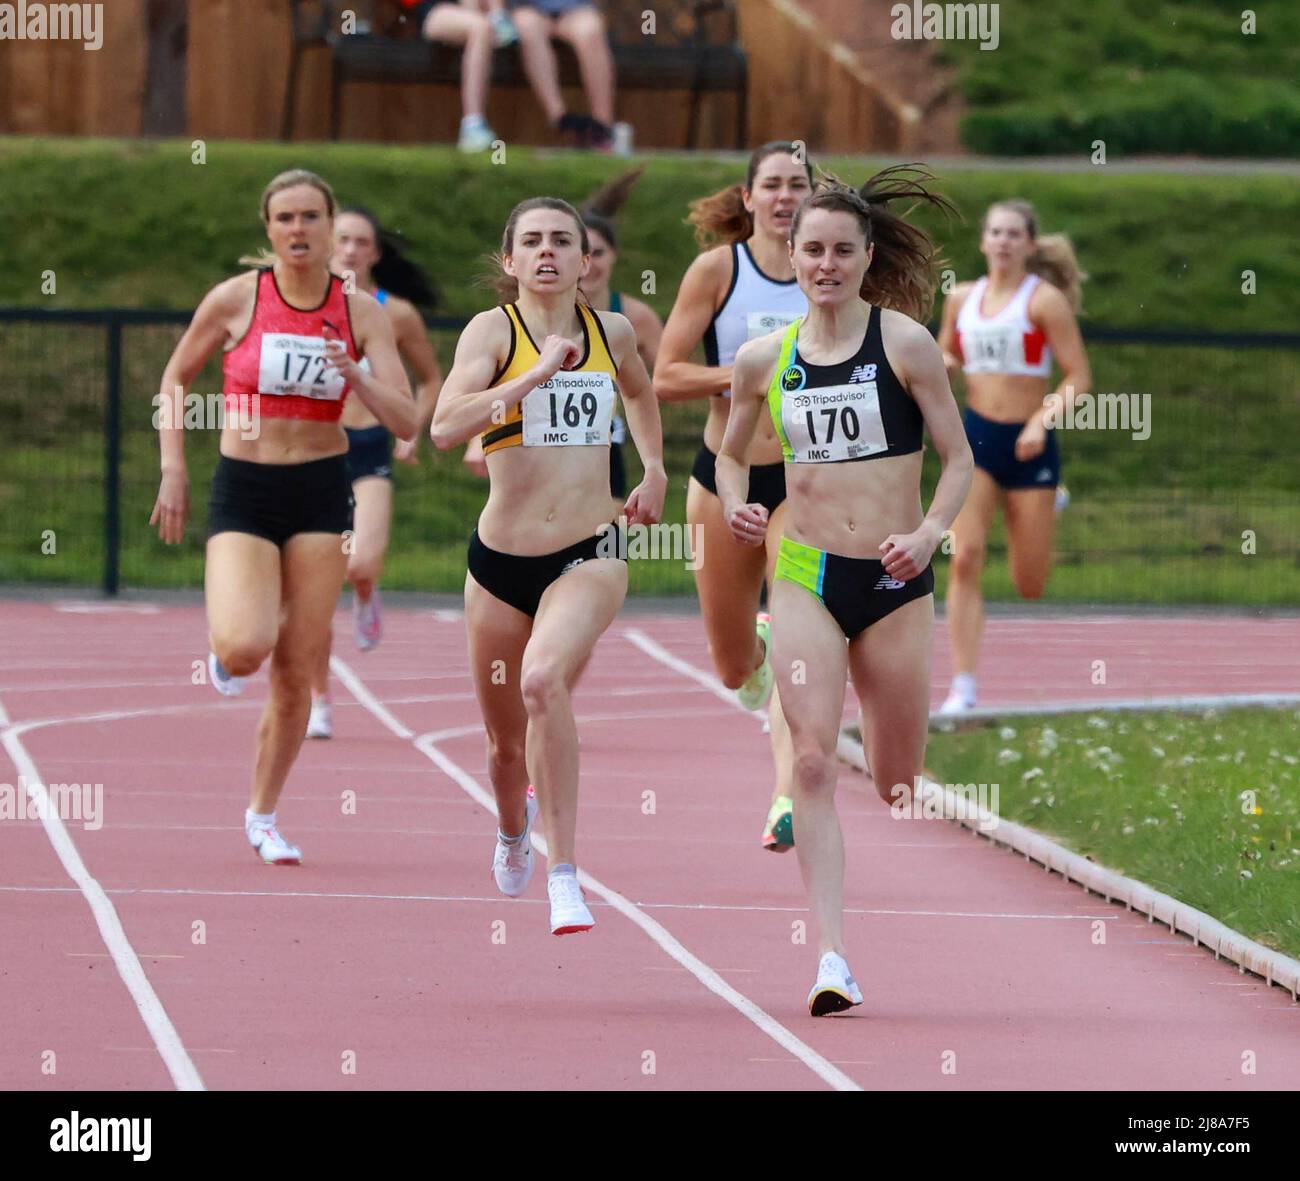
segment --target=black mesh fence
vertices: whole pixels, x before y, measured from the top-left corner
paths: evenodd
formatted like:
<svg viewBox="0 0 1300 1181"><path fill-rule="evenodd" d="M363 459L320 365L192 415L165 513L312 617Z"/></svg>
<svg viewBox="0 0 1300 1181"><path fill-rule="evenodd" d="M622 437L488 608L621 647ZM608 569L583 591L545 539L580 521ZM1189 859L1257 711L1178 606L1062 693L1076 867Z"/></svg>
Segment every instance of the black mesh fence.
<svg viewBox="0 0 1300 1181"><path fill-rule="evenodd" d="M1300 336L1217 337L1190 333L1137 333L1093 328L1087 334L1095 388L1059 436L1069 500L1058 521L1057 564L1047 596L1061 601L1300 606ZM208 486L218 453L218 431L201 427L186 433L194 505L186 542L166 548L147 524L160 481L154 401L163 368L189 317L140 311L60 312L0 309L0 407L6 427L0 476L0 582L137 588L201 586ZM396 589L456 591L463 585L465 544L486 496L486 482L463 467L460 450L439 454L423 440L419 466L396 465L396 508L385 585ZM684 522L685 488L707 408L698 402L662 406L670 493L665 522ZM689 594L694 586L685 560L633 561L634 593ZM993 535L985 590L994 599L1013 595L1000 525ZM192 407L208 406L202 422L219 422L220 357L192 385ZM451 362L459 321L432 320L430 332L444 368ZM926 458L926 496L939 467L932 452ZM635 452L627 447L630 480L640 478ZM946 573L942 553L935 560L941 587Z"/></svg>

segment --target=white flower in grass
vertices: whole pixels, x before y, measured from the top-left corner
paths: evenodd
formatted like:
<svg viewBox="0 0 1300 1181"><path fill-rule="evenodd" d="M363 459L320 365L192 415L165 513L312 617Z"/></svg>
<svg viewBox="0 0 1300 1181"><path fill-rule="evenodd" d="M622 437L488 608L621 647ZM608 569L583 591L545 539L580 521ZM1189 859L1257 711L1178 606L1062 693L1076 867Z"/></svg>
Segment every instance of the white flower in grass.
<svg viewBox="0 0 1300 1181"><path fill-rule="evenodd" d="M1152 755L1158 758L1165 758L1165 750L1159 746L1152 746L1151 751Z"/></svg>
<svg viewBox="0 0 1300 1181"><path fill-rule="evenodd" d="M1147 817L1143 821L1144 825L1153 826L1159 826L1161 822L1157 817Z"/></svg>
<svg viewBox="0 0 1300 1181"><path fill-rule="evenodd" d="M997 754L997 761L999 765L1005 765L1019 761L1022 757L1020 753L1009 748L1005 748Z"/></svg>
<svg viewBox="0 0 1300 1181"><path fill-rule="evenodd" d="M1121 829L1123 835L1131 835L1135 832L1135 828L1131 825L1126 825Z"/></svg>
<svg viewBox="0 0 1300 1181"><path fill-rule="evenodd" d="M1031 780L1042 776L1044 773L1042 767L1033 767L1025 772L1022 777L1022 780L1027 782Z"/></svg>
<svg viewBox="0 0 1300 1181"><path fill-rule="evenodd" d="M1253 872L1247 869L1240 870L1240 876L1244 879L1249 879L1253 877Z"/></svg>
<svg viewBox="0 0 1300 1181"><path fill-rule="evenodd" d="M1105 717L1098 715L1092 715L1088 717L1087 723L1090 727L1098 729L1109 729L1110 723Z"/></svg>
<svg viewBox="0 0 1300 1181"><path fill-rule="evenodd" d="M1014 739L1017 735L1017 731L1009 726L1004 726L999 731L999 736L1002 740L1007 741Z"/></svg>
<svg viewBox="0 0 1300 1181"><path fill-rule="evenodd" d="M1195 763L1197 760L1195 756L1190 754L1185 755L1179 760L1179 764L1183 766L1189 766Z"/></svg>
<svg viewBox="0 0 1300 1181"><path fill-rule="evenodd" d="M1050 794L1045 798L1045 805L1050 808L1054 807L1055 801L1055 796Z"/></svg>
<svg viewBox="0 0 1300 1181"><path fill-rule="evenodd" d="M1299 760L1298 760L1296 756L1288 755L1283 757L1285 762L1290 765L1296 765Z"/></svg>

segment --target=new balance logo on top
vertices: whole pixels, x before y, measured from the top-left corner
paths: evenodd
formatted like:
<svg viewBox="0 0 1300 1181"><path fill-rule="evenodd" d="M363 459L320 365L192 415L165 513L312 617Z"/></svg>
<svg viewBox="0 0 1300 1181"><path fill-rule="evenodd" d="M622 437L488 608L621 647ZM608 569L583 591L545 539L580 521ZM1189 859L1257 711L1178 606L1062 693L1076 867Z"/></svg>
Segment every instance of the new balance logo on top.
<svg viewBox="0 0 1300 1181"><path fill-rule="evenodd" d="M874 589L878 590L885 589L895 590L905 588L906 582L898 580L885 573L875 585Z"/></svg>
<svg viewBox="0 0 1300 1181"><path fill-rule="evenodd" d="M852 371L850 378L851 383L874 381L876 377L877 365L874 363L856 366Z"/></svg>

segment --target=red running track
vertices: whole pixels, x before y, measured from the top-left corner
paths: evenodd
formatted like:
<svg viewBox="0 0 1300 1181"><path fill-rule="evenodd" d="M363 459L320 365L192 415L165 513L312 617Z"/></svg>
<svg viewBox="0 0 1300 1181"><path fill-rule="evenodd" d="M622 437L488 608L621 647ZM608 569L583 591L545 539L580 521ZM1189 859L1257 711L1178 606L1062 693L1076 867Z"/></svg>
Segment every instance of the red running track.
<svg viewBox="0 0 1300 1181"><path fill-rule="evenodd" d="M1178 938L948 824L893 820L860 775L843 770L840 800L848 857L846 940L868 1003L849 1016L814 1022L803 1007L816 952L796 941L805 913L796 859L762 852L757 840L770 788L769 754L757 720L647 650L707 668L699 619L625 613L602 641L576 699L584 745L579 862L607 891L588 890L598 925L588 936L550 937L541 873L522 901L498 896L489 875L494 819L471 795L487 786L482 738L465 664L464 625L448 612L389 611L384 645L362 658L339 642L365 704L337 685L334 741L307 743L279 807L284 829L307 855L301 869L263 868L241 835L254 726L266 681L232 702L191 681L192 663L205 657L202 611L189 605L102 614L63 613L50 604L6 603L0 683L6 759L29 757L46 783L104 783L102 827L67 822L92 895L101 886L142 970L133 1000L82 889L71 879L40 820L0 822L1 1087L8 1089L165 1088L186 1080L210 1088L796 1089L854 1085L870 1089L1125 1088L1230 1090L1300 1088L1300 1005ZM992 618L983 681L988 704L1173 693L1293 691L1300 622L1289 618ZM947 685L943 637L936 646L935 700ZM1092 660L1107 661L1107 685L1092 685ZM1096 919L1108 925L1105 946L1091 942ZM1241 1074L1245 1051L1256 1053L1257 1074Z"/></svg>

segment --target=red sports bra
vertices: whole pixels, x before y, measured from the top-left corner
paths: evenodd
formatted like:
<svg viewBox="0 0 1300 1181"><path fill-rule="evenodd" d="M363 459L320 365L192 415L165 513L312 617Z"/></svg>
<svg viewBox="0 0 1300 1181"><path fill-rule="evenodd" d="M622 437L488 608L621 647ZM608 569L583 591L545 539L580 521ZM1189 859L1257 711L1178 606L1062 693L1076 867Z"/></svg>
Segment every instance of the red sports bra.
<svg viewBox="0 0 1300 1181"><path fill-rule="evenodd" d="M338 423L349 388L341 375L326 366L325 333L344 342L350 356L359 360L342 279L332 274L323 303L308 311L290 306L280 294L273 269L267 267L259 272L253 317L245 336L223 358L225 405L227 416L285 418Z"/></svg>

